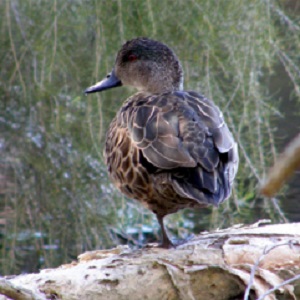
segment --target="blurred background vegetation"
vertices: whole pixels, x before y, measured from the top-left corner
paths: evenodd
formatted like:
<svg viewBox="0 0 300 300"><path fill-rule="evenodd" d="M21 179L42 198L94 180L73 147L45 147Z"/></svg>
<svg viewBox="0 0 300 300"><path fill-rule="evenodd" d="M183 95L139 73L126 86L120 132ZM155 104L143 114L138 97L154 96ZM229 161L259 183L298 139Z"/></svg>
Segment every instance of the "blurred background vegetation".
<svg viewBox="0 0 300 300"><path fill-rule="evenodd" d="M123 242L135 247L157 240L159 227L153 215L134 201L125 198L110 184L103 161L102 152L106 128L120 105L135 90L125 87L86 97L83 93L84 89L103 77L111 70L117 51L123 42L137 36L147 36L164 42L173 48L182 62L185 73L185 88L200 91L219 105L239 144L240 166L232 198L217 209L185 210L166 218L168 228L173 237L185 238L194 233L239 223L250 223L266 217L274 222L300 221L299 174L281 193L278 198L264 199L256 191L277 154L299 131L300 83L300 2L296 0L239 0L229 1L207 0L147 0L143 1L81 0L56 1L6 0L0 2L0 252L0 274L31 272L69 262L84 251L112 247Z"/></svg>

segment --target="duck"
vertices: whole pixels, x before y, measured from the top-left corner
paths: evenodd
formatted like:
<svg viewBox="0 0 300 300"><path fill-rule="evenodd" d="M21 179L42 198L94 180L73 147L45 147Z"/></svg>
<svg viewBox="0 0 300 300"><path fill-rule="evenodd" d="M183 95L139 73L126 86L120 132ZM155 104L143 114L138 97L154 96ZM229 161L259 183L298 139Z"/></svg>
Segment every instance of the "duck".
<svg viewBox="0 0 300 300"><path fill-rule="evenodd" d="M213 102L198 92L183 90L183 69L179 60L173 50L162 42L144 37L139 37L127 41L118 52L112 71L103 79L85 90L86 94L95 93L122 86L131 86L137 89L137 92L125 100L107 129L104 151L104 157L110 179L119 190L128 197L137 200L155 214L161 229L162 240L159 247L170 249L177 246L169 239L164 223L164 217L185 208L201 208L209 205L218 206L230 196L239 161L237 143L225 122L222 112Z"/></svg>

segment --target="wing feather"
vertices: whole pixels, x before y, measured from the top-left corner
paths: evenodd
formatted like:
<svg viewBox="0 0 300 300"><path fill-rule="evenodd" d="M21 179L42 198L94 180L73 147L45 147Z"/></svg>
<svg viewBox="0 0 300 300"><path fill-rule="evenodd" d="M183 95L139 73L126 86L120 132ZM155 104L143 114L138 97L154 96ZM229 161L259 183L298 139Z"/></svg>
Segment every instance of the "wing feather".
<svg viewBox="0 0 300 300"><path fill-rule="evenodd" d="M230 131L224 121L222 113L214 103L201 95L194 92L175 92L159 95L152 95L147 97L142 93L133 96L138 99L131 108L124 111L123 119L129 122L128 127L133 141L147 160L161 171L175 170L171 176L176 190L184 196L188 195L197 201L217 204L230 195L230 186L237 170L238 160L237 146Z"/></svg>

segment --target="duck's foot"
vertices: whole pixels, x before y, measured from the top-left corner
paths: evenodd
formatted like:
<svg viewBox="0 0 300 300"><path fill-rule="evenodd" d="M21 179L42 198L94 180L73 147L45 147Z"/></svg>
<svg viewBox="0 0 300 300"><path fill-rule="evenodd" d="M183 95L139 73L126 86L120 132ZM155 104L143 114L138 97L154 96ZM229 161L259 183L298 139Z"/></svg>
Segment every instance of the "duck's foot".
<svg viewBox="0 0 300 300"><path fill-rule="evenodd" d="M166 249L172 249L176 248L177 245L173 244L169 239L169 237L167 240L163 239L163 240L158 246L158 247Z"/></svg>
<svg viewBox="0 0 300 300"><path fill-rule="evenodd" d="M175 249L178 247L182 246L187 243L194 238L194 235L191 235L191 236L185 239L177 239L174 241L172 241L168 238L160 243L150 243L143 246L144 249L149 248L158 248L171 249Z"/></svg>
<svg viewBox="0 0 300 300"><path fill-rule="evenodd" d="M167 234L165 228L163 221L164 216L157 215L157 219L160 225L162 234L162 241L159 245L160 248L168 249L175 248L175 245L172 243Z"/></svg>

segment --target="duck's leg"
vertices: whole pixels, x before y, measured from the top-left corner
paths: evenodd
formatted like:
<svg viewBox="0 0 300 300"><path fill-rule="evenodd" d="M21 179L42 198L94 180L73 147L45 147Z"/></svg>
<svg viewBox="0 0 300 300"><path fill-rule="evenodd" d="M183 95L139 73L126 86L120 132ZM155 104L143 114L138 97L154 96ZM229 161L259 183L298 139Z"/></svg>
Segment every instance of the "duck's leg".
<svg viewBox="0 0 300 300"><path fill-rule="evenodd" d="M156 215L158 221L160 225L162 234L162 241L160 245L160 247L168 249L176 247L174 245L169 238L166 232L163 220L164 216L165 215Z"/></svg>

